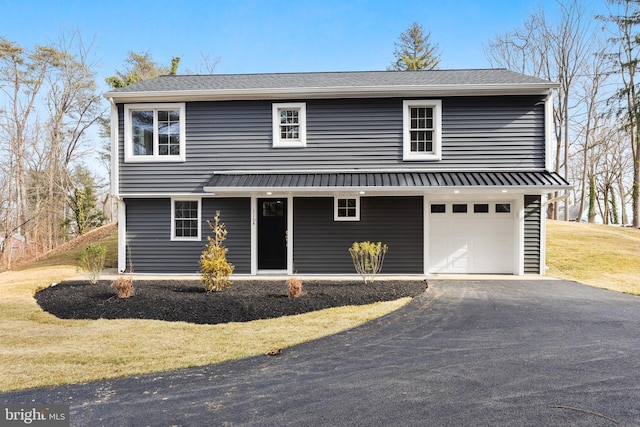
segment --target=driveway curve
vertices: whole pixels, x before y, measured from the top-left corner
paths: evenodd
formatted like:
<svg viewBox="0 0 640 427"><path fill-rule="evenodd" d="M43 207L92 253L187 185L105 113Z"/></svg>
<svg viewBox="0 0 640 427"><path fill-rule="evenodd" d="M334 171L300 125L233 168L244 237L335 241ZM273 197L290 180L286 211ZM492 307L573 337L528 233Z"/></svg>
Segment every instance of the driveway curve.
<svg viewBox="0 0 640 427"><path fill-rule="evenodd" d="M91 383L0 394L1 403L71 404L71 424L79 426L418 426L539 426L543 425L612 426L640 425L640 298L557 280L462 281L430 280L428 290L401 309L389 315L343 333L284 350L280 356L262 356L209 366Z"/></svg>

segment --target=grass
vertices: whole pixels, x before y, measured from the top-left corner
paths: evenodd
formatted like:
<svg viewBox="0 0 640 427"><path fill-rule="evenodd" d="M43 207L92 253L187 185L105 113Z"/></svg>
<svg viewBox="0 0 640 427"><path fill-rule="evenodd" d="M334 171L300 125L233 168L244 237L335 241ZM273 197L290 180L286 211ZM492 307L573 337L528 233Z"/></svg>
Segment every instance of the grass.
<svg viewBox="0 0 640 427"><path fill-rule="evenodd" d="M275 348L284 348L345 330L388 313L407 303L408 299L356 307L343 307L276 319L220 325L199 325L146 320L61 320L42 311L32 296L37 289L76 275L76 258L87 243L77 244L57 254L17 270L0 273L0 391L74 383L209 364L261 354ZM547 229L547 263L550 276L577 281L622 292L640 294L640 231L618 227L549 221ZM98 241L108 247L107 264L114 265L118 238L113 233Z"/></svg>
<svg viewBox="0 0 640 427"><path fill-rule="evenodd" d="M179 322L174 323L150 320L61 320L41 310L33 298L34 292L39 288L76 275L76 258L85 246L78 246L17 270L0 273L0 391L83 382L208 364L262 354L274 348L284 348L349 329L395 310L408 302L410 298L358 307L342 307L275 319L219 325L198 325ZM118 239L111 235L97 242L108 245L108 263L113 263Z"/></svg>
<svg viewBox="0 0 640 427"><path fill-rule="evenodd" d="M640 295L640 230L620 227L580 223L569 223L553 221L547 221L547 263L549 276L576 281L589 285L632 294Z"/></svg>

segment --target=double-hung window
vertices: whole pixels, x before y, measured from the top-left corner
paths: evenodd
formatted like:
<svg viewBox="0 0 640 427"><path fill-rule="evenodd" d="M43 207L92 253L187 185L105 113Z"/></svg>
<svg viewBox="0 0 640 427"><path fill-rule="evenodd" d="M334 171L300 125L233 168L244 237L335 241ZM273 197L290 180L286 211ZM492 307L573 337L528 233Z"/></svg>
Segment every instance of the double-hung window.
<svg viewBox="0 0 640 427"><path fill-rule="evenodd" d="M172 228L171 232L172 240L201 240L200 233L201 199L172 199L171 214L171 224Z"/></svg>
<svg viewBox="0 0 640 427"><path fill-rule="evenodd" d="M170 104L125 104L125 162L138 162L185 161L185 105L181 103L174 103Z"/></svg>
<svg viewBox="0 0 640 427"><path fill-rule="evenodd" d="M360 201L359 197L353 197L335 196L334 199L334 221L360 221Z"/></svg>
<svg viewBox="0 0 640 427"><path fill-rule="evenodd" d="M306 147L306 103L273 103L272 108L273 132L273 148L279 148Z"/></svg>
<svg viewBox="0 0 640 427"><path fill-rule="evenodd" d="M408 161L436 161L441 159L441 155L442 121L441 117L442 104L441 100L405 100L403 103L403 160Z"/></svg>

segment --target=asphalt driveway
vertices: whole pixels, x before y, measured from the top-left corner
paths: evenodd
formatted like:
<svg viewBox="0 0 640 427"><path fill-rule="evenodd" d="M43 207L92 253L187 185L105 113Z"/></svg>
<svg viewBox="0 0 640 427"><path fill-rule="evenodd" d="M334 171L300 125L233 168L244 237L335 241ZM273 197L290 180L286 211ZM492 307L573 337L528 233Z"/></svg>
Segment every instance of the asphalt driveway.
<svg viewBox="0 0 640 427"><path fill-rule="evenodd" d="M62 403L71 405L71 424L79 426L386 426L485 426L614 426L640 425L640 298L597 289L563 281L438 281L429 282L429 290L399 311L358 328L330 337L285 350L277 357L262 356L210 366L93 383L0 394L0 403Z"/></svg>

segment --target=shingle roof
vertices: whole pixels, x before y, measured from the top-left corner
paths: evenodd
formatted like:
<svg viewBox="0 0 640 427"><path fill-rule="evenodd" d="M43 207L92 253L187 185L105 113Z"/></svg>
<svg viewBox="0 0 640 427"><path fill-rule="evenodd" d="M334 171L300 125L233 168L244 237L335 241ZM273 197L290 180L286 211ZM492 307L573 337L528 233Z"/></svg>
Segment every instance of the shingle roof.
<svg viewBox="0 0 640 427"><path fill-rule="evenodd" d="M503 69L469 69L465 70L398 71L337 72L302 73L250 74L182 75L163 76L113 90L118 93L125 92L165 91L250 89L318 88L392 86L430 86L470 84L488 85L515 84L550 84L549 81Z"/></svg>
<svg viewBox="0 0 640 427"><path fill-rule="evenodd" d="M297 173L215 173L205 187L208 192L229 191L284 189L308 190L363 189L393 189L406 190L448 188L533 188L547 191L568 189L572 186L558 174L553 172L543 171L539 172L371 172L333 172Z"/></svg>
<svg viewBox="0 0 640 427"><path fill-rule="evenodd" d="M361 91L426 90L435 88L453 90L467 90L475 88L526 88L541 91L558 86L547 80L503 69L468 69L464 70L398 71L293 73L258 74L182 75L163 76L107 92L105 97L128 98L135 96L168 96L172 94L193 95L251 94L268 94L289 93L297 91L301 93L335 93Z"/></svg>

